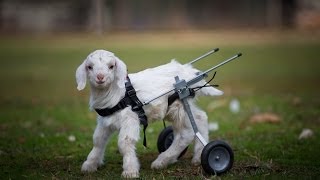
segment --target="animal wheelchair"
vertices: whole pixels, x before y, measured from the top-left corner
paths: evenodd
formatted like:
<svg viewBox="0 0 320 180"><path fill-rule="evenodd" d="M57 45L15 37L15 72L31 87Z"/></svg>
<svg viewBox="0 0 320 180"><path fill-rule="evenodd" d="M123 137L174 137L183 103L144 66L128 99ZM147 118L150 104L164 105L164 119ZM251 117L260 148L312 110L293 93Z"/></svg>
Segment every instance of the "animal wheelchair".
<svg viewBox="0 0 320 180"><path fill-rule="evenodd" d="M190 86L200 81L208 76L207 74L215 69L241 56L243 54L239 53L238 54L205 71L197 73L196 77L188 81L181 79L176 75L175 80L174 89L164 93L144 103L144 105L148 104L154 100L167 94L174 91L176 98L180 100L182 103L191 123L194 132L196 137L203 144L204 148L201 154L201 163L202 167L206 173L214 175L219 175L231 169L234 159L234 154L232 148L225 142L221 140L218 140L207 142L199 132L196 124L190 107L187 100L189 98L193 98L195 92L193 88L190 88ZM165 126L165 127L159 135L157 142L157 146L159 153L163 152L169 148L173 141L174 137L172 126ZM216 48L201 56L188 63L192 64L201 59L210 55L220 49ZM183 156L186 152L188 147L187 146L180 154L179 158ZM206 87L207 84L201 87Z"/></svg>

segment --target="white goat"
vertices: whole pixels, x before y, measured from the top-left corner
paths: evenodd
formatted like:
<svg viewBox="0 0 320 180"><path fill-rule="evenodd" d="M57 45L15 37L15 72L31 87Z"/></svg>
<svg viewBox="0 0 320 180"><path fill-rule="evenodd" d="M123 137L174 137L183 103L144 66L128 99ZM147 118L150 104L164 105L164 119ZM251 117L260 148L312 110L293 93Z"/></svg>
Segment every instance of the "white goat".
<svg viewBox="0 0 320 180"><path fill-rule="evenodd" d="M178 75L182 79L191 80L198 71L188 64L183 65L173 60L167 64L128 75L126 65L112 53L104 50L96 50L89 55L77 69L76 73L77 89L80 90L84 89L86 84L86 79L88 79L91 87L90 108L95 109L111 108L117 104L125 95L125 86L126 77L129 76L133 86L136 90L138 98L143 102L151 99L173 88L175 82L174 77ZM138 159L135 152L135 146L140 134L140 123L137 114L131 110L130 106L107 117L97 116L97 126L93 135L93 148L89 154L81 169L84 172L89 172L96 171L98 167L102 165L103 161L106 143L110 136L115 131L119 130L118 143L119 152L123 155L123 168L122 177L131 178L139 177L139 171L140 167ZM190 122L181 102L178 100L168 107L168 94L153 101L149 104L143 107L150 123L155 120L161 120L165 118L172 122L174 133L174 140L171 146L166 151L161 153L155 161L151 164L151 168L156 169L164 168L168 165L176 162L179 155L195 138L193 130ZM208 125L206 113L195 105L195 100L191 98L188 101L196 121L199 131L208 143ZM193 164L199 164L203 146L200 141L195 139L194 153L192 161ZM211 96L224 94L223 92L212 87L206 87L196 92L196 95L207 95ZM203 80L193 86L205 85L205 81Z"/></svg>

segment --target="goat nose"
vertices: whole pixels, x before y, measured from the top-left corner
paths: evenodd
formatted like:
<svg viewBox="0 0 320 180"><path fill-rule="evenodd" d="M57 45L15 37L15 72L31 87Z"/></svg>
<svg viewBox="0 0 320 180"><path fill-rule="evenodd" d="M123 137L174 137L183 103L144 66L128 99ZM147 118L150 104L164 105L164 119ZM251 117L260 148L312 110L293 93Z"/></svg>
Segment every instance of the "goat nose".
<svg viewBox="0 0 320 180"><path fill-rule="evenodd" d="M104 75L102 74L98 74L97 77L98 80L101 81L104 79Z"/></svg>

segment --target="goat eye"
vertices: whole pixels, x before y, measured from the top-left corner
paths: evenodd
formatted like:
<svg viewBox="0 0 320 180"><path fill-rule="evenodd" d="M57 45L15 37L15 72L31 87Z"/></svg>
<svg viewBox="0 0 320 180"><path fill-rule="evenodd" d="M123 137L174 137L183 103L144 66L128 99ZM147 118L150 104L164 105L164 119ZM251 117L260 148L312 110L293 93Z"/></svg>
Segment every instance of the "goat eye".
<svg viewBox="0 0 320 180"><path fill-rule="evenodd" d="M114 65L112 65L108 67L110 68L108 69L113 69L114 67Z"/></svg>
<svg viewBox="0 0 320 180"><path fill-rule="evenodd" d="M90 70L94 69L93 68L93 67L89 65L89 66L86 67Z"/></svg>

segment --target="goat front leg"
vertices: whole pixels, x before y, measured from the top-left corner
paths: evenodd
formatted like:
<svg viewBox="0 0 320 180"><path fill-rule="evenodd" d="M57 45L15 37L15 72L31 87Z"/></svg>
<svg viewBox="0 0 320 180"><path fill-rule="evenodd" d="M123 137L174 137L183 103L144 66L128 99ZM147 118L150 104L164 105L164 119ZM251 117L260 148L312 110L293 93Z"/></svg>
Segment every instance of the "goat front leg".
<svg viewBox="0 0 320 180"><path fill-rule="evenodd" d="M140 123L138 119L139 118L135 119L131 118L127 118L125 122L121 128L119 134L118 145L120 153L123 155L123 168L122 177L127 178L138 178L139 176L139 172L140 166L135 150L136 150L135 146L137 141L139 140L140 130Z"/></svg>
<svg viewBox="0 0 320 180"><path fill-rule="evenodd" d="M94 132L93 139L93 148L89 154L86 161L83 164L81 170L83 172L92 172L96 171L99 166L103 165L103 161L105 149L106 144L110 136L113 132L111 129L112 128L105 127L101 124L103 123L98 120L98 123L96 128Z"/></svg>

